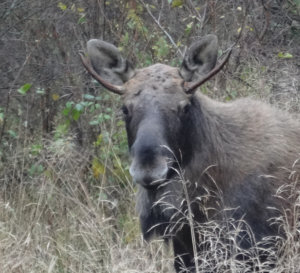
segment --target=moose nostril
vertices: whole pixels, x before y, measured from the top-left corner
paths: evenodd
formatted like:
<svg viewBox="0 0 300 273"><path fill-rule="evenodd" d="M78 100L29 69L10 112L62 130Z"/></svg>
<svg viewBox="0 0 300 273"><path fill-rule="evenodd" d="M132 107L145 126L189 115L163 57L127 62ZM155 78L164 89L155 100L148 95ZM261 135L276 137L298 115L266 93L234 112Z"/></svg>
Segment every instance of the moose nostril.
<svg viewBox="0 0 300 273"><path fill-rule="evenodd" d="M140 147L140 149L137 149L135 154L139 159L141 165L149 165L153 164L153 163L159 154L160 154L159 151L158 147L148 146L142 146L144 147Z"/></svg>
<svg viewBox="0 0 300 273"><path fill-rule="evenodd" d="M145 176L143 179L143 184L149 185L155 180L153 178L149 176Z"/></svg>
<svg viewBox="0 0 300 273"><path fill-rule="evenodd" d="M149 151L142 152L139 156L140 157L140 161L142 165L148 165L153 163L151 162L153 162L155 158L155 154L154 152L149 150Z"/></svg>

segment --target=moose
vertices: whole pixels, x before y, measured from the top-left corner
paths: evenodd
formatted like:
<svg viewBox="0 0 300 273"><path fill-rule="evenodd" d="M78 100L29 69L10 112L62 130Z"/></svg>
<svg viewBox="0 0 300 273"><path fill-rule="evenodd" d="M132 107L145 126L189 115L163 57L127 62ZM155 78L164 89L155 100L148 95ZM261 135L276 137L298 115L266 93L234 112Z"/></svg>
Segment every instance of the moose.
<svg viewBox="0 0 300 273"><path fill-rule="evenodd" d="M270 237L285 238L284 228L280 224L272 223L271 219L276 219L292 206L292 201L277 194L278 188L291 184L291 166L295 173L300 173L300 165L297 161L300 150L300 124L299 119L266 103L247 98L242 98L228 102L220 102L212 99L198 91L198 87L222 69L229 57L230 51L217 67L218 40L215 35L209 34L194 42L186 52L180 68L173 67L158 63L142 69L135 69L131 63L122 57L120 51L112 44L96 39L88 41L86 54L81 53L81 60L88 72L105 88L121 96L123 104L122 109L126 126L129 150L132 161L130 168L130 173L138 188L136 206L140 221L143 237L148 240L155 236L161 237L172 243L174 254L174 265L176 272L195 272L202 262L196 258L209 248L209 244L201 244L201 237L194 228L204 226L209 221L223 222L230 218L242 225L234 241L241 250L250 249L256 244L261 243L259 258L263 261L269 258L266 250L273 242L264 239ZM247 262L246 255L235 253L237 259Z"/></svg>

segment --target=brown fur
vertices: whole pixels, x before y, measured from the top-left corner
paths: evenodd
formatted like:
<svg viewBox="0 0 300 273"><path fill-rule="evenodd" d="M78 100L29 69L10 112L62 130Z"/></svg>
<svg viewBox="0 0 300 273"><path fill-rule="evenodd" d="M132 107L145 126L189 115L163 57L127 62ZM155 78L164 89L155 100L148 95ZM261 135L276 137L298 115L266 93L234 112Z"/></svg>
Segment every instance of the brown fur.
<svg viewBox="0 0 300 273"><path fill-rule="evenodd" d="M201 222L212 220L221 220L225 217L232 217L245 220L252 230L254 236L251 240L259 241L268 236L284 236L278 225L271 225L270 219L281 215L274 208L278 209L283 214L293 206L293 200L289 199L290 191L283 194L284 199L275 197L276 193L280 186L294 182L290 177L292 167L295 172L300 173L300 163L293 165L299 157L300 147L300 124L298 118L262 102L246 98L224 103L213 100L198 92L193 97L201 111L199 118L200 123L193 125L198 126L194 132L200 136L192 144L193 150L191 159L186 165L181 167L182 177L173 178L172 182L167 183L153 194L143 187L139 187L139 192L137 198L137 211L145 225L143 231L146 238L153 233L186 241L179 252L193 252L189 238L189 231L178 231L174 225L164 226L163 222L177 222L180 217L175 217L178 211L183 211L187 208L182 205L185 198L181 184L183 180L188 182L188 191L189 197L192 202L201 196L203 201L193 206L194 220ZM128 81L129 91L125 96L124 101L132 107L138 114L138 107L142 111L146 109L149 104L156 105L158 112L163 112L168 116L174 116L173 112L176 108L180 101L188 99L182 90L180 77L177 70L159 64L138 72L135 79L139 83ZM155 77L159 75L166 78L162 88L155 88L156 84ZM234 208L234 212L224 215L222 211ZM241 241L241 247L248 248L252 245ZM142 92L136 92L141 89L140 84L146 81L148 85L142 88ZM148 213L152 208L154 216ZM151 231L147 236L147 228ZM184 264L191 265L188 261Z"/></svg>
<svg viewBox="0 0 300 273"><path fill-rule="evenodd" d="M249 249L258 242L263 242L262 249L275 245L263 240L266 236L286 236L280 224L271 224L270 219L278 217L291 210L294 201L291 197L298 188L297 183L282 195L278 197L277 190L284 185L290 185L298 179L291 176L291 168L295 174L300 174L300 164L297 160L300 152L300 125L299 116L293 116L264 103L247 98L225 103L215 101L198 92L190 95L185 92L185 85L188 80L200 77L215 65L217 53L217 38L213 35L208 35L192 46L185 57L181 69L159 64L133 71L120 56L115 47L100 40L92 40L88 45L89 55L95 69L113 83L124 82L123 109L132 161L130 171L134 180L138 183L137 208L144 237L148 239L155 234L173 241L176 272L182 272L182 265L189 271L195 271L193 237L190 217L192 213L194 223L202 225L212 220L221 223L229 219L243 220L244 225L249 227L251 234L247 234L243 231L238 231L236 242L242 249ZM197 252L205 251L201 245L200 235L196 236ZM269 258L265 251L260 251L261 262ZM116 64L116 67L103 67L103 57L106 64Z"/></svg>
<svg viewBox="0 0 300 273"><path fill-rule="evenodd" d="M225 193L232 187L245 182L250 174L269 177L273 185L268 194L274 195L276 190L282 185L289 182L290 170L300 154L300 126L299 119L289 114L262 102L247 98L225 103L213 100L197 91L195 97L201 106L202 112L207 122L205 132L208 141L198 147L198 143L193 143L193 157L191 161L184 169L184 179L203 186L204 181L209 189L213 183L202 178L207 171L217 184L221 192ZM130 80L127 84L128 92L124 99L125 103L141 109L145 107L143 103L157 98L159 107L163 107L165 112L172 111L180 100L187 99L181 89L180 78L176 69L157 64L157 65L139 71L134 79ZM145 81L151 86L153 80L153 86L158 84L154 76L161 76L165 79L162 87L155 91L149 87L149 95L144 90L144 94L135 95ZM144 188L141 188L141 196L138 201L137 208L140 214L143 214L143 209L149 209L143 205L146 199L143 195ZM175 199L170 203L174 202L174 207L178 207L180 202ZM296 164L293 171L299 171L300 164ZM165 96L168 92L172 93L172 98ZM229 200L227 206L231 205Z"/></svg>

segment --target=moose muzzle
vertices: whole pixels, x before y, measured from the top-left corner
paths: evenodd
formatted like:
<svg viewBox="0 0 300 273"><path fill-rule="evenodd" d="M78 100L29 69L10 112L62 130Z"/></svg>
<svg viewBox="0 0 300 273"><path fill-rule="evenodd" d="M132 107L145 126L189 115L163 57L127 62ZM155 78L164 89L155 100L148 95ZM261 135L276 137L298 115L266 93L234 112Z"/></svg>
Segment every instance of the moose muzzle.
<svg viewBox="0 0 300 273"><path fill-rule="evenodd" d="M172 156L168 149L163 137L155 130L153 130L153 126L151 127L147 126L146 128L140 127L135 141L130 149L132 158L132 162L129 170L134 182L148 189L155 189L165 181L169 170Z"/></svg>

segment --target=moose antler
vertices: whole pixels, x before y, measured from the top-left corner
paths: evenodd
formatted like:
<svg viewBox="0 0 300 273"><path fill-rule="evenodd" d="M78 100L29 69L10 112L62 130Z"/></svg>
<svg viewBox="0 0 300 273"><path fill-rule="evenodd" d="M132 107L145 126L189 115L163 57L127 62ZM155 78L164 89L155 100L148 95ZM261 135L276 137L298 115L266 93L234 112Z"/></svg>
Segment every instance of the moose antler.
<svg viewBox="0 0 300 273"><path fill-rule="evenodd" d="M122 95L125 93L125 89L123 86L113 85L108 82L101 77L94 69L89 58L84 56L85 55L81 52L79 52L80 57L83 64L86 69L92 77L96 80L102 85L109 90L117 94Z"/></svg>
<svg viewBox="0 0 300 273"><path fill-rule="evenodd" d="M195 83L191 82L186 82L185 85L186 90L184 91L188 94L193 94L199 86L206 82L221 70L227 62L228 61L232 51L232 48L231 48L220 64L217 66L206 75L199 81Z"/></svg>

